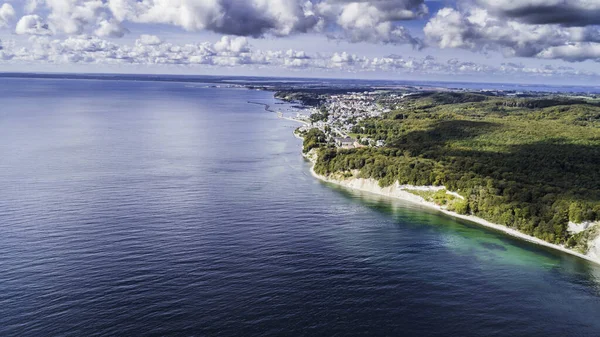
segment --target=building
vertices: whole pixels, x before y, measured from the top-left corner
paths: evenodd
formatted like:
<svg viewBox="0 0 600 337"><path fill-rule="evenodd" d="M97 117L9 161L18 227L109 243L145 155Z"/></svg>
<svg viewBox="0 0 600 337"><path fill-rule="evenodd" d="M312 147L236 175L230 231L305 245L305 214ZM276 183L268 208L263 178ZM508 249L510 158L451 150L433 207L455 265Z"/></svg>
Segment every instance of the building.
<svg viewBox="0 0 600 337"><path fill-rule="evenodd" d="M354 148L354 141L353 139L349 137L344 137L346 138L335 138L335 142L337 147L348 149Z"/></svg>

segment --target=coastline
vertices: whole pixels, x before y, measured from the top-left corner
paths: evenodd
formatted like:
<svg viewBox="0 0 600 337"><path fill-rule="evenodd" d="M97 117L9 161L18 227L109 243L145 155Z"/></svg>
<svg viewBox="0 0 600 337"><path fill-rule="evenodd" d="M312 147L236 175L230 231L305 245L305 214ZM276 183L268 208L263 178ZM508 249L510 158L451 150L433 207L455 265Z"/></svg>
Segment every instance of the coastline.
<svg viewBox="0 0 600 337"><path fill-rule="evenodd" d="M334 184L346 188L392 198L398 199L439 211L447 215L479 225L534 244L566 253L580 258L600 266L600 236L591 242L591 247L588 252L593 250L591 256L586 255L572 250L560 245L553 244L502 225L496 224L481 218L471 215L465 215L450 211L432 202L426 201L422 197L403 190L409 186L399 186L398 183L389 187L381 188L375 179L350 178L342 180L338 180L333 178L320 175L313 170L316 163L316 153L310 153L301 155L312 164L310 170L312 176L324 182ZM285 117L278 113L278 117L284 119L304 124L309 125L307 122L293 118ZM261 104L265 106L265 110L273 112L267 104ZM294 132L296 138L303 139L303 138ZM409 187L419 189L415 185ZM260 104L262 103L249 102L249 103ZM452 195L454 192L447 191Z"/></svg>
<svg viewBox="0 0 600 337"><path fill-rule="evenodd" d="M315 161L310 155L303 154L303 157L312 163L310 170L312 176L324 182L333 184L350 189L374 194L405 201L439 211L449 216L474 223L478 225L498 231L510 236L535 244L556 250L575 256L600 266L600 259L579 253L562 246L550 243L502 225L492 223L484 219L471 215L464 215L444 209L432 202L426 201L421 197L406 191L398 184L383 188L379 187L378 182L374 179L351 178L340 180L320 175L314 171Z"/></svg>
<svg viewBox="0 0 600 337"><path fill-rule="evenodd" d="M309 125L310 124L306 121L305 121L291 117L285 117L282 112L280 112L273 110L269 104L258 102L251 101L247 101L247 103L252 104L264 106L264 110L269 112L276 113L278 117L278 118L297 122L301 123L305 125Z"/></svg>

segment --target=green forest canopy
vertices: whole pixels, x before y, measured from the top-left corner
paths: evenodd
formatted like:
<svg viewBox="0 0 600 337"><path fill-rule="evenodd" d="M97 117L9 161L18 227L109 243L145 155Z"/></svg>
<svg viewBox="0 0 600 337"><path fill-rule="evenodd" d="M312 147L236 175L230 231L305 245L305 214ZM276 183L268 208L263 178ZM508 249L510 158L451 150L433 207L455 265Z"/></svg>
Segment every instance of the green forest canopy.
<svg viewBox="0 0 600 337"><path fill-rule="evenodd" d="M377 179L383 187L395 183L419 185L443 185L467 198L467 207L460 207L461 213L469 213L554 243L577 244L576 239L567 233L568 220L575 222L600 220L600 108L597 102L565 97L519 98L496 97L470 93L426 93L406 97L382 118L366 119L351 130L359 136L386 141L386 147L338 150L324 145L322 134L316 132L307 138L311 148L320 146L320 155L315 167L316 172L322 174L359 170L361 177Z"/></svg>

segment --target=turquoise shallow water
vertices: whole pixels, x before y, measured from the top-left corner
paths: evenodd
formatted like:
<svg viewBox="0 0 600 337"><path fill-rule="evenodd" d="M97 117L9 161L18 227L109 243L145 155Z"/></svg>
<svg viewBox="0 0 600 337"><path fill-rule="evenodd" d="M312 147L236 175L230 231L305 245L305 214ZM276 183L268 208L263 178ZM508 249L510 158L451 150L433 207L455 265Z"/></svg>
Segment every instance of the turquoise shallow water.
<svg viewBox="0 0 600 337"><path fill-rule="evenodd" d="M291 135L296 125L246 101L273 102L272 93L239 89L206 88L198 84L109 81L2 79L0 83L0 290L0 336L213 335L308 335L499 336L600 336L600 268L578 258L532 245L417 206L324 184L309 176L309 164L300 157L300 142Z"/></svg>

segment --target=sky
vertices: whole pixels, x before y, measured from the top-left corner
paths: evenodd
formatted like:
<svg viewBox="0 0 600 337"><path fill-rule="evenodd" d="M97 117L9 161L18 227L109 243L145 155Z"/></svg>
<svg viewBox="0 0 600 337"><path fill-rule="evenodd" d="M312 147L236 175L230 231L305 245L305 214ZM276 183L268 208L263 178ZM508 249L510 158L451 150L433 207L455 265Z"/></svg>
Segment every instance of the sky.
<svg viewBox="0 0 600 337"><path fill-rule="evenodd" d="M309 0L0 0L0 72L83 72L189 74L352 78L565 84L598 84L600 79L600 0Z"/></svg>

